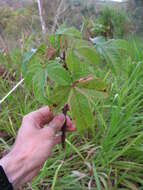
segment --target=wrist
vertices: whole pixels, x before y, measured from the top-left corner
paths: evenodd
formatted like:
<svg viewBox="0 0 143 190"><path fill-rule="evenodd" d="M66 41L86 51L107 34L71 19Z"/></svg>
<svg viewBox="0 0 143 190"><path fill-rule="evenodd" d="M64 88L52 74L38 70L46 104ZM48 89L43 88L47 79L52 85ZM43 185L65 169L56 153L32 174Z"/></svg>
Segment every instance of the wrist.
<svg viewBox="0 0 143 190"><path fill-rule="evenodd" d="M24 156L17 156L14 152L10 152L9 154L4 157L0 160L0 164L3 168L8 178L10 183L12 183L12 184L14 188L14 189L19 187L20 184L19 183L24 175L25 171L24 166L25 164L24 163L25 159Z"/></svg>

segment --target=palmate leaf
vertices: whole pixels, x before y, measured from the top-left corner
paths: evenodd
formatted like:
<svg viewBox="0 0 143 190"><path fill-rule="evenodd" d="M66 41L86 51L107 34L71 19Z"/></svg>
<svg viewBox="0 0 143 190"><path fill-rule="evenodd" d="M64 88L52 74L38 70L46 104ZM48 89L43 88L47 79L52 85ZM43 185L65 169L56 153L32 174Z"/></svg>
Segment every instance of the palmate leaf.
<svg viewBox="0 0 143 190"><path fill-rule="evenodd" d="M48 77L52 80L56 82L58 84L62 86L69 86L71 84L71 80L70 73L66 70L64 69L60 63L57 62L59 61L51 61L53 62L48 62L46 69L48 74Z"/></svg>
<svg viewBox="0 0 143 190"><path fill-rule="evenodd" d="M89 103L87 98L84 95L79 92L77 88L74 88L72 91L72 95L70 99L70 105L72 117L75 122L77 129L80 132L84 132L84 134L87 130L88 129L92 131L94 131L93 129L93 125L94 121L93 114Z"/></svg>
<svg viewBox="0 0 143 190"><path fill-rule="evenodd" d="M48 100L50 104L49 105L55 113L56 112L61 111L61 110L64 106L66 103L67 103L71 88L70 86L57 86L52 92L51 96L48 97Z"/></svg>
<svg viewBox="0 0 143 190"><path fill-rule="evenodd" d="M73 28L61 28L57 32L55 36L57 41L60 40L58 43L62 40L63 44L66 43L65 54L66 52L66 60L65 62L69 70L63 67L65 61L61 59L54 59L55 57L59 57L59 48L61 48L61 43L58 49L53 47L49 49L44 45L40 46L34 53L28 53L24 61L27 70L24 77L27 83L32 83L33 87L33 91L36 98L42 103L48 103L54 112L58 112L61 111L65 104L69 104L71 114L74 121L75 119L76 126L79 132L86 132L89 128L94 134L94 120L93 111L91 106L93 106L91 99L95 98L98 92L102 93L107 92L107 87L104 81L90 76L95 73L94 72L95 67L98 62L99 58L98 54L94 46L89 42L79 39L81 36L80 32ZM53 44L55 44L54 37L51 40ZM72 41L71 45L68 41Z"/></svg>

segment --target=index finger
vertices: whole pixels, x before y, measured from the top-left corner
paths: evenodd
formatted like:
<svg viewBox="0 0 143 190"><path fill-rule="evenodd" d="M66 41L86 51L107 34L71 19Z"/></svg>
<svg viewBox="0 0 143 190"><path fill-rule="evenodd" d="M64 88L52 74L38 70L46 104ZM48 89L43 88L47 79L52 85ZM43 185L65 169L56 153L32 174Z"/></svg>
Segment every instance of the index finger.
<svg viewBox="0 0 143 190"><path fill-rule="evenodd" d="M46 124L47 124L53 119L53 115L48 106L45 106L37 110L30 113L26 116L24 117L27 118L29 120L33 121L41 127L42 127Z"/></svg>

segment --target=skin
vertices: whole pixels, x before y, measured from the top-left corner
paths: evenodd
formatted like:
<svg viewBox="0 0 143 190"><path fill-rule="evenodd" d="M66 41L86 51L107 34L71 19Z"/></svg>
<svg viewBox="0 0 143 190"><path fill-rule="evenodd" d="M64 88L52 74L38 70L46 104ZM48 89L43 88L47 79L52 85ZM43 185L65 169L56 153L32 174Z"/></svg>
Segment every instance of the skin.
<svg viewBox="0 0 143 190"><path fill-rule="evenodd" d="M13 185L14 189L17 189L19 187L32 180L32 179L38 172L44 163L48 158L51 154L52 150L54 146L61 142L61 134L58 134L62 127L66 118L67 130L71 132L75 130L75 126L72 122L69 117L66 117L62 114L58 114L54 117L50 110L47 106L35 111L30 113L23 118L21 126L18 132L16 140L10 152L4 157L0 161L0 165L4 168L5 172L9 179L9 180Z"/></svg>

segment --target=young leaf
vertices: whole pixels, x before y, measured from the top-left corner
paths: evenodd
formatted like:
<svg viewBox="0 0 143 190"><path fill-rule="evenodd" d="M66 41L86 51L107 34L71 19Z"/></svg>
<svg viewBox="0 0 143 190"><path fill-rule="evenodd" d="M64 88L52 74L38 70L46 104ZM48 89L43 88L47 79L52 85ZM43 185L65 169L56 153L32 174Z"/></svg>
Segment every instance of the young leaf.
<svg viewBox="0 0 143 190"><path fill-rule="evenodd" d="M87 98L76 89L73 89L71 98L70 99L70 105L72 117L75 122L77 129L80 132L86 132L87 129L89 129L93 131L93 114Z"/></svg>
<svg viewBox="0 0 143 190"><path fill-rule="evenodd" d="M56 61L52 62L49 62L47 65L47 66L46 70L47 68L48 77L52 80L54 81L58 84L62 86L69 86L71 84L71 80L70 73L62 67L62 65Z"/></svg>

